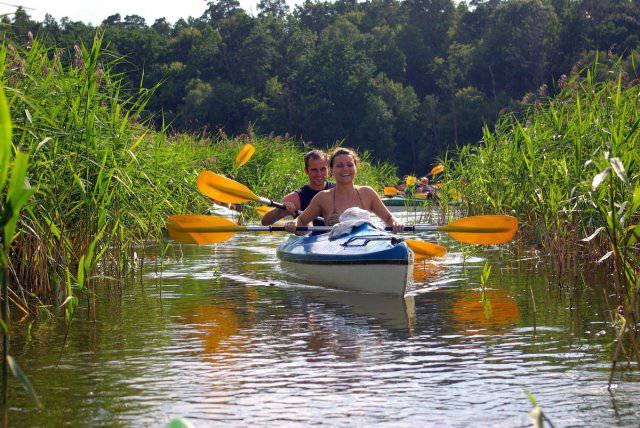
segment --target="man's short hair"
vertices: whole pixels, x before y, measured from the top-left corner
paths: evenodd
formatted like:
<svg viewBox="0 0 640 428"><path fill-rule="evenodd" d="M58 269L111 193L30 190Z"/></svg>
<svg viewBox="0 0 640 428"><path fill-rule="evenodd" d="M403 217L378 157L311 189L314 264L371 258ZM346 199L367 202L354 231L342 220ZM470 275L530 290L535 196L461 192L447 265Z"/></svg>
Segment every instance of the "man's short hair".
<svg viewBox="0 0 640 428"><path fill-rule="evenodd" d="M322 150L314 149L305 154L304 159L305 166L305 170L307 170L310 159L323 159L327 162L328 157L326 153Z"/></svg>

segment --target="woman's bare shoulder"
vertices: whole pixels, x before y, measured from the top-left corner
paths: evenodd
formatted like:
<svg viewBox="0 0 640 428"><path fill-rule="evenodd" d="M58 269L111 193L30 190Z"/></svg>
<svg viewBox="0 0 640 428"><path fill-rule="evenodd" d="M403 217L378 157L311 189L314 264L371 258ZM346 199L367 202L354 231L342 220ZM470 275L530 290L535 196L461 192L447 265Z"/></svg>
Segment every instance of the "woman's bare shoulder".
<svg viewBox="0 0 640 428"><path fill-rule="evenodd" d="M356 186L358 191L368 196L377 196L377 192L370 186Z"/></svg>

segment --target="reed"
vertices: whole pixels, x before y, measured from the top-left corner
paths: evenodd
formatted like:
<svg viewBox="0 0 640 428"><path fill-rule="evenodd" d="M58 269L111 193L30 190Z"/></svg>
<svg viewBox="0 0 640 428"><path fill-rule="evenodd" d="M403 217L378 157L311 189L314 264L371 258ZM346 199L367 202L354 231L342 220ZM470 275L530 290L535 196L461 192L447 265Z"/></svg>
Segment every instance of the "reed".
<svg viewBox="0 0 640 428"><path fill-rule="evenodd" d="M624 332L617 343L614 361L621 355L631 355L640 363L637 341L640 311L638 305L639 260L640 174L640 88L635 81L629 81L620 61L605 73L596 59L594 66L559 83L559 93L553 98L546 98L542 90L521 116L511 115L500 121L492 133L485 127L482 143L477 147L463 147L454 158L448 160L448 170L453 170L449 184L442 189L442 193L460 202L464 211L471 213L508 213L517 215L522 226L522 241L547 255L560 277L603 268L613 272L615 295L611 308L620 308L613 325L621 325L620 316L625 320Z"/></svg>
<svg viewBox="0 0 640 428"><path fill-rule="evenodd" d="M35 305L54 300L64 307L68 320L74 315L78 292L90 294L98 281L121 281L144 260L145 242L162 240L166 218L171 214L204 212L211 203L194 188L197 175L204 168L232 176L263 195L276 199L303 183L302 154L307 148L291 139L256 135L249 129L247 134L232 138L221 133L194 135L171 133L162 118L150 118L144 110L155 89L123 88L120 75L110 72L119 59L103 54L102 37L98 33L90 46L76 46L72 53L48 47L37 39L21 49L7 43L0 47L0 81L5 89L14 126L12 146L28 154L30 159L25 175L34 191L33 197L17 219L15 240L7 259L10 299L18 310L30 313ZM380 188L394 172L393 168L364 161L360 179ZM258 151L246 165L234 169L233 161L238 151L247 142L254 144ZM161 124L160 130L151 126L150 120Z"/></svg>

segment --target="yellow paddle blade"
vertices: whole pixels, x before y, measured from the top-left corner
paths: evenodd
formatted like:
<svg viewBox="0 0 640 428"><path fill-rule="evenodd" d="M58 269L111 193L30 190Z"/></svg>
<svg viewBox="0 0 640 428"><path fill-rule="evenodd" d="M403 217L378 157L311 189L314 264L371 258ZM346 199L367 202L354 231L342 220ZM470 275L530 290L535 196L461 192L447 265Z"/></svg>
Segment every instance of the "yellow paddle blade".
<svg viewBox="0 0 640 428"><path fill-rule="evenodd" d="M404 240L407 244L410 249L414 252L414 257L416 260L424 258L433 257L442 257L446 254L447 250L443 247L432 243L422 241L414 240Z"/></svg>
<svg viewBox="0 0 640 428"><path fill-rule="evenodd" d="M390 186L386 186L385 188L384 186L384 195L391 196L398 194L399 191L394 187Z"/></svg>
<svg viewBox="0 0 640 428"><path fill-rule="evenodd" d="M261 216L263 216L269 211L273 209L272 207L266 206L259 206L255 208L256 212Z"/></svg>
<svg viewBox="0 0 640 428"><path fill-rule="evenodd" d="M429 194L423 193L417 193L413 195L414 198L419 199L426 199L428 195Z"/></svg>
<svg viewBox="0 0 640 428"><path fill-rule="evenodd" d="M440 164L432 168L431 172L429 173L433 176L434 176L440 173L445 169L444 165Z"/></svg>
<svg viewBox="0 0 640 428"><path fill-rule="evenodd" d="M223 242L231 238L235 233L246 229L245 227L239 226L229 220L219 217L203 215L174 215L169 217L167 225L170 236L175 240L183 243L204 244L210 244Z"/></svg>
<svg viewBox="0 0 640 428"><path fill-rule="evenodd" d="M258 201L261 199L253 193L250 189L240 183L216 173L208 171L201 171L197 180L197 187L200 192L213 200L226 203L242 203L252 201Z"/></svg>
<svg viewBox="0 0 640 428"><path fill-rule="evenodd" d="M491 215L485 215L462 218L453 222L448 225L439 227L438 230L447 232L455 239L461 242L473 244L482 244L486 245L506 243L512 240L517 230L518 226L517 218L511 216Z"/></svg>
<svg viewBox="0 0 640 428"><path fill-rule="evenodd" d="M234 168L238 168L245 164L248 160L252 157L256 150L252 144L246 144L239 152L235 160Z"/></svg>

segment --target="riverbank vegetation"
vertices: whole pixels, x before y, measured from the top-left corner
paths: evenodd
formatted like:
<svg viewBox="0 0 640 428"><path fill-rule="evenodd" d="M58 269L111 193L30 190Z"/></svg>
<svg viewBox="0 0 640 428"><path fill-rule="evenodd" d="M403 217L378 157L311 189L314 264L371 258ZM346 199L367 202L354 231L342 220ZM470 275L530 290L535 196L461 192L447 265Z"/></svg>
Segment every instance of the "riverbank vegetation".
<svg viewBox="0 0 640 428"><path fill-rule="evenodd" d="M162 126L159 114L163 111L173 128L190 132L224 130L229 136L245 133L251 123L258 134L293 135L324 148L344 139L346 145L371 152L376 159L392 159L402 173L425 174L444 151L467 144L476 144L482 135L483 122L491 128L502 109L515 109L524 95L567 74L578 63L598 51L624 55L639 47L640 7L637 2L605 0L473 0L465 2L449 0L367 0L307 1L290 10L284 0L260 0L255 12L244 10L236 0L214 0L203 4L202 15L169 23L164 18L148 24L142 16L113 14L96 26L66 18L57 20L48 15L41 23L31 20L23 8L1 22L0 28L15 41L27 42L29 32L64 50L63 61L72 61L73 45L89 45L97 28L104 32L109 50L126 59L116 66L128 88L151 87L163 82L146 107L157 114L156 126Z"/></svg>
<svg viewBox="0 0 640 428"><path fill-rule="evenodd" d="M523 242L534 245L556 270L559 284L580 274L589 284L590 272L607 269L614 294L607 296L611 306L611 321L619 337L614 354L614 361L620 358L640 359L638 344L640 313L638 297L640 281L640 224L640 93L635 66L637 58L631 57L626 61L595 57L595 64L582 72L557 82L559 94L549 99L543 87L537 94L529 94L529 105L522 115L506 115L492 132L486 127L480 147L463 147L449 163L448 186L442 190L456 196L468 213L507 213L516 215L520 219Z"/></svg>
<svg viewBox="0 0 640 428"><path fill-rule="evenodd" d="M143 112L154 91L141 88L132 93L123 89L120 75L111 73L112 65L102 53L103 38L97 36L87 48L75 47L71 62L62 61L59 50L50 50L36 39L22 49L9 43L0 48L0 70L14 125L12 152L19 149L30 157L25 177L34 194L17 218L13 246L7 251L11 301L18 310L29 314L34 303L62 302L70 317L77 302L74 291L85 290L98 280L118 281L135 267L135 262L144 260L142 243L161 239L166 219L169 214L204 212L211 203L195 190L196 175L204 168L231 176L245 183L261 195L276 199L303 183L302 156L307 147L289 138L257 136L250 132L232 138L220 133L213 136L168 133L165 128L158 131L149 128ZM393 176L394 170L386 165L374 165L366 161L363 166L363 179L379 188ZM251 161L239 169L234 169L233 161L239 149L249 141L258 149Z"/></svg>

